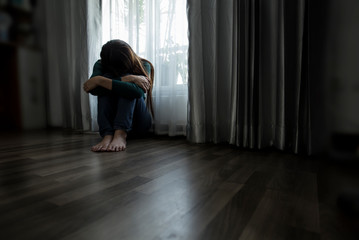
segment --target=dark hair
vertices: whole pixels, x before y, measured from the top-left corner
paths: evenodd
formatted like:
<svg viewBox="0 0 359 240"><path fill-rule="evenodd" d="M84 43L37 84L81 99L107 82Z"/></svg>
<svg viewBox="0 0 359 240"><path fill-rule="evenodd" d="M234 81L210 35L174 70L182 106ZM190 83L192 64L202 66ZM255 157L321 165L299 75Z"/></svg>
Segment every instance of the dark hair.
<svg viewBox="0 0 359 240"><path fill-rule="evenodd" d="M113 77L120 77L125 74L142 75L147 77L150 81L150 88L147 92L147 98L146 100L147 106L150 110L153 117L154 115L152 100L152 91L154 80L154 70L153 66L151 62L145 59L139 57L132 49L129 44L121 40L115 39L117 40L111 40L102 46L102 49L100 54L101 58L101 62L104 69L104 73ZM150 77L147 72L143 66L143 61L149 63L151 68Z"/></svg>

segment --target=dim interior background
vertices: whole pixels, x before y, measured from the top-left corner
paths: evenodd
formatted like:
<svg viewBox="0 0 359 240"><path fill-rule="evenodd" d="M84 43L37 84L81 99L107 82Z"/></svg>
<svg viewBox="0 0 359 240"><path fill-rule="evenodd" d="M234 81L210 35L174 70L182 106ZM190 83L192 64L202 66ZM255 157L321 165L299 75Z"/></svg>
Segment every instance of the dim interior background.
<svg viewBox="0 0 359 240"><path fill-rule="evenodd" d="M349 190L349 199L357 200L357 165L350 161L358 162L359 116L359 78L359 33L357 29L359 21L359 2L355 0L272 0L211 1L203 0L174 1L158 0L0 0L0 132L3 145L1 150L3 202L7 202L2 209L7 213L2 222L17 234L22 235L17 225L37 237L36 233L46 233L52 236L73 231L91 214L90 222L97 217L98 207L110 213L113 206L99 204L98 200L109 200L108 196L100 191L91 208L86 197L65 212L56 205L55 214L47 209L48 203L44 199L64 194L64 202L86 195L87 191L77 191L83 186L109 180L116 187L104 190L112 196L126 193L126 189L148 181L166 195L154 195L156 200L164 196L164 204L170 198L169 213L180 206L191 209L187 203L196 198L203 200L205 210L196 208L206 216L213 213L211 195L205 199L199 187L219 186L220 192L214 195L222 207L228 199L229 203L216 217L213 225L208 225L209 232L226 229L231 233L238 229L228 227L224 219L233 224L232 217L242 221L241 214L250 218L248 207L256 212L254 220L262 219L264 228L269 226L267 219L283 219L282 197L289 192L308 193L313 203L292 199L300 207L295 214L290 210L285 213L306 224L302 214L310 217L318 228L319 219L324 229L315 229L315 236L336 232L337 209L336 200L345 190ZM99 137L76 132L96 132L96 98L82 92L82 83L88 79L94 62L98 59L101 45L111 38L122 38L130 43L139 54L153 62L156 70L155 102L156 106L155 134L187 136L189 140L220 143L229 141L227 133L232 134L230 126L222 123L228 121L229 106L223 103L222 97L228 100L234 90L230 85L220 86L220 80L226 81L230 74L211 76L211 71L205 72L192 66L207 66L213 63L223 68L233 67L221 50L231 53L231 38L220 36L228 30L227 19L233 20L232 15L241 19L260 19L263 26L274 27L266 19L291 27L298 22L306 32L304 45L305 81L309 86L305 95L310 101L307 110L310 128L298 126L310 133L304 146L309 146L312 154L327 153L316 162L309 158L292 154L295 148L287 148L290 154L272 150L254 151L241 148L244 144L238 148L219 144L190 144L182 138L158 138L137 140L125 153L116 155L93 154L88 149ZM260 200L257 189L264 190L273 175L272 187L285 190L282 194L260 206L261 211L255 211ZM144 169L156 177L167 174L163 180L142 178L136 175L124 184L117 184L118 171L126 173ZM51 191L58 186L52 182L52 174L61 178L80 178L74 186L71 181L57 191ZM187 178L196 186L193 190L185 181L179 181L179 189L189 193L177 198L178 185L173 185L181 177ZM300 18L284 12L283 3L292 10L301 5ZM230 176L245 186L241 192L233 182L215 185ZM250 45L252 36L243 31L237 34ZM81 176L90 161L93 168L83 182ZM229 189L237 197L225 199L222 193ZM211 78L194 79L192 74L199 72ZM147 228L147 223L158 223L151 216L141 226ZM70 129L70 135L59 133L53 129ZM162 201L152 201L159 210L163 211ZM242 88L237 94L238 99L248 93ZM246 233L258 230L249 223ZM124 221L140 216L131 212ZM187 25L199 30L188 34ZM78 207L81 213L73 219L73 212ZM196 96L200 100L194 106L191 97ZM193 222L181 217L186 227ZM266 29L261 36L273 36ZM249 148L257 149L259 145L249 143ZM280 21L274 17L279 11L282 15ZM46 189L43 196L40 189L37 183ZM108 226L116 232L116 225L102 224ZM192 83L198 83L201 88L194 89ZM148 210L148 204L143 204L141 210ZM135 234L142 233L133 224ZM196 116L202 121L194 122L192 116ZM255 25L250 20L247 30ZM6 136L12 136L14 140L9 142ZM221 60L210 58L211 53ZM26 221L34 216L37 221ZM110 168L104 172L103 164ZM229 2L238 8L230 8ZM245 12L246 6L253 11ZM258 42L267 44L263 38ZM291 141L285 138L284 145ZM211 37L219 41L214 44ZM209 84L214 84L219 92ZM19 201L11 202L19 196ZM112 201L114 207L119 203Z"/></svg>
<svg viewBox="0 0 359 240"><path fill-rule="evenodd" d="M95 100L82 92L80 86L75 82L86 80L91 72L93 63L98 57L101 45L109 38L123 38L131 43L138 52L154 62L157 70L155 92L155 101L157 105L157 134L186 135L187 117L187 51L185 27L188 23L176 15L175 11L182 10L182 17L186 15L186 1L164 5L159 1L139 1L144 7L140 10L136 1L126 1L128 6L121 6L121 1L88 1L0 0L1 91L0 98L0 108L1 130L22 129L40 129L56 127L83 130L96 130ZM357 30L359 4L356 0L324 1L308 1L307 23L309 27L308 42L308 77L310 82L312 143L320 151L336 148L356 152L359 132L359 112L356 107L359 100L359 70L357 66L359 60L358 47L359 34ZM125 34L120 34L118 30L112 29L131 29ZM182 27L180 36L173 33L180 30L178 26ZM154 29L164 35L153 34ZM162 19L171 19L169 23ZM103 28L111 29L105 32Z"/></svg>

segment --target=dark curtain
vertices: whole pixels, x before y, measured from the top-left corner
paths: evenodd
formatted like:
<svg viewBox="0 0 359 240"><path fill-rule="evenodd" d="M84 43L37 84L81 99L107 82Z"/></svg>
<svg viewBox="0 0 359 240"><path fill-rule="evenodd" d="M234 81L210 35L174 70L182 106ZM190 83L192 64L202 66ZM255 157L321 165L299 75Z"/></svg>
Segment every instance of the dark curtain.
<svg viewBox="0 0 359 240"><path fill-rule="evenodd" d="M228 142L242 147L257 148L272 146L297 153L311 153L310 98L310 89L308 79L308 11L307 0L233 0L229 1L211 0L188 0L189 36L189 117L188 138L194 142Z"/></svg>
<svg viewBox="0 0 359 240"><path fill-rule="evenodd" d="M99 0L81 0L77 1L67 0L60 1L54 0L41 0L38 3L42 10L41 19L43 19L41 40L43 46L45 67L46 71L47 97L47 102L48 122L49 126L83 130L88 130L93 129L95 117L91 116L89 101L89 95L84 92L82 88L83 83L87 80L92 71L93 64L98 58L101 41L101 16Z"/></svg>

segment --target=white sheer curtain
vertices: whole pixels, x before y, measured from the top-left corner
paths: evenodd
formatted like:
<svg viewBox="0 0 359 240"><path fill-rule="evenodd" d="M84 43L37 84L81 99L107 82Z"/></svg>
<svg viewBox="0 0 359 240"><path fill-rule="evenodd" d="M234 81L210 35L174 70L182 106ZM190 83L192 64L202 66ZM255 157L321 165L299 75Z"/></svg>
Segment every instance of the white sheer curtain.
<svg viewBox="0 0 359 240"><path fill-rule="evenodd" d="M178 135L186 135L188 90L187 85L187 59L188 41L187 30L188 28L186 10L186 0L179 0L173 1L163 0L102 0L102 42L104 43L111 39L121 39L129 43L137 54L142 57L147 59L153 63L155 70L155 81L153 94L155 111L154 128L155 133L160 134L167 134L171 136Z"/></svg>

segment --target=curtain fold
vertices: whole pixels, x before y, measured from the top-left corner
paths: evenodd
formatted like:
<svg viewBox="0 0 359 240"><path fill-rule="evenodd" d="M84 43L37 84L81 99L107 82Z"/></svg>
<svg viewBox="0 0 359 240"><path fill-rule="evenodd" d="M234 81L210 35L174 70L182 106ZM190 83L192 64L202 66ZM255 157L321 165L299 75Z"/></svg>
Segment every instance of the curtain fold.
<svg viewBox="0 0 359 240"><path fill-rule="evenodd" d="M43 1L45 8L46 19L45 54L47 74L48 100L48 121L50 126L84 130L89 130L91 126L88 95L82 89L82 85L88 78L88 34L87 30L88 2L92 1L81 0L77 1L65 0L61 1L51 0Z"/></svg>
<svg viewBox="0 0 359 240"><path fill-rule="evenodd" d="M88 50L87 48L88 54L88 79L91 75L93 70L93 66L95 62L99 59L99 54L101 50L102 44L102 26L101 5L101 1L97 0L87 0L87 42ZM88 94L89 102L89 108L84 109L89 120L90 126L89 130L94 131L98 131L97 116L97 97L90 94Z"/></svg>
<svg viewBox="0 0 359 240"><path fill-rule="evenodd" d="M275 0L271 1L259 0L220 1L216 0L188 0L187 4L189 25L189 116L188 139L194 142L227 142L239 146L251 148L263 148L269 146L274 146L280 149L290 150L296 153L302 152L310 154L311 143L309 87L307 73L308 57L307 30L307 0Z"/></svg>

